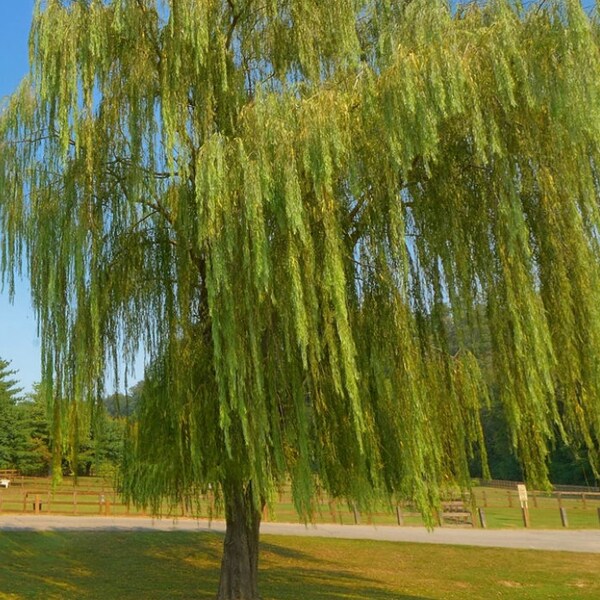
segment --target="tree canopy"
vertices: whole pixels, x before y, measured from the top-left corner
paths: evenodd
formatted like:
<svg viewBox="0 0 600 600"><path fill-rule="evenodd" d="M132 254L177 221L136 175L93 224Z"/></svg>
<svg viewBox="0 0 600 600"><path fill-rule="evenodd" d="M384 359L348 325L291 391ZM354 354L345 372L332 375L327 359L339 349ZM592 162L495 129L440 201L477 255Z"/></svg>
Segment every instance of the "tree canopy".
<svg viewBox="0 0 600 600"><path fill-rule="evenodd" d="M80 401L99 397L106 368L143 348L150 364L128 478L130 493L143 503L209 484L224 490L243 484L256 508L289 476L298 510L309 516L312 496L319 487L366 503L376 494L410 496L427 512L437 502L440 488L454 481L467 486L469 455L482 439L478 408L488 393L466 337L450 355L446 316L489 330L495 383L528 479L545 483L548 454L555 435L582 438L597 468L600 437L600 283L599 256L600 63L598 25L575 0L552 0L524 7L520 1L496 0L453 9L438 0L45 0L37 2L31 34L31 74L5 106L0 119L0 174L3 269L9 280L25 255L43 340L43 370L57 397L75 399L65 410L76 419Z"/></svg>

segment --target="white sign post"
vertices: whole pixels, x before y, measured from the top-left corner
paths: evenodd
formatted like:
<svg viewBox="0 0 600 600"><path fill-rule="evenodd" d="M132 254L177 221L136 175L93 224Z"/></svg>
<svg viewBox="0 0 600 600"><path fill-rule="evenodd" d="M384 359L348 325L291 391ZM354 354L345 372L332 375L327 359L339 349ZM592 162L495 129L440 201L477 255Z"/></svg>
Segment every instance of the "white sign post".
<svg viewBox="0 0 600 600"><path fill-rule="evenodd" d="M530 526L528 508L528 504L527 491L526 486L522 484L518 484L517 489L521 506L523 521L524 525L526 528Z"/></svg>

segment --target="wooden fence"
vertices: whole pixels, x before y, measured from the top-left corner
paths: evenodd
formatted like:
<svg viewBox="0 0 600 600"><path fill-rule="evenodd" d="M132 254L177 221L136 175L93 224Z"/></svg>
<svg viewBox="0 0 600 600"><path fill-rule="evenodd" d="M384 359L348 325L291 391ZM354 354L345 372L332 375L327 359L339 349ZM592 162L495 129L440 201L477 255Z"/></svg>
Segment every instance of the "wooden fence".
<svg viewBox="0 0 600 600"><path fill-rule="evenodd" d="M522 484L525 482L519 482L508 480L491 480L479 479L475 481L479 487L484 487L506 489L514 490L518 484ZM551 487L553 492L573 492L596 493L600 493L600 487L594 486L565 485L559 484L555 484Z"/></svg>
<svg viewBox="0 0 600 600"><path fill-rule="evenodd" d="M578 491L528 491L528 505L522 508L517 490L498 487L478 487L468 496L448 497L435 520L438 526L483 526L513 526L527 526L569 526L569 515L573 516L574 525L581 527L597 527L600 522L600 492ZM144 516L145 512L125 504L113 487L106 481L80 479L80 485L67 484L54 488L49 479L21 478L16 477L8 489L0 488L0 513L57 514L69 515ZM413 504L399 502L364 511L354 504L327 498L324 494L314 502L312 520L318 523L393 525L421 525L423 521ZM196 498L187 497L179 505L165 505L160 513L166 517L222 518L222 513L211 492ZM289 489L283 489L276 500L264 510L263 518L268 521L299 522Z"/></svg>

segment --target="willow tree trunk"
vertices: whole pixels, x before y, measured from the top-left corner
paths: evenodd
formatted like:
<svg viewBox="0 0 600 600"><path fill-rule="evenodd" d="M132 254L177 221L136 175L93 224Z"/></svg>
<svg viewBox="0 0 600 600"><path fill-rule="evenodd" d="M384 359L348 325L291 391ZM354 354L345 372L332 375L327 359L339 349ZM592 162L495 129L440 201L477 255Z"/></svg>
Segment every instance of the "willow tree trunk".
<svg viewBox="0 0 600 600"><path fill-rule="evenodd" d="M251 485L245 486L237 482L225 488L225 500L226 530L221 568L219 590L216 600L259 600L258 583L258 571L259 533L261 518L261 510L257 508L252 498Z"/></svg>

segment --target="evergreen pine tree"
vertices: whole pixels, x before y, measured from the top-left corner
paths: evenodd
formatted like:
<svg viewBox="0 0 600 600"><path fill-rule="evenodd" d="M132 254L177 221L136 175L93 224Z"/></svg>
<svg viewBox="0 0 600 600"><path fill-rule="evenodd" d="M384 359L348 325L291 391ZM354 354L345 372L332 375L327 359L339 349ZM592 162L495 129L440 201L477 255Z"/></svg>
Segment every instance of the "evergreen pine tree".
<svg viewBox="0 0 600 600"><path fill-rule="evenodd" d="M16 371L10 368L10 362L0 357L0 468L7 469L13 469L18 467L19 457L26 443L26 434L20 429L17 409L17 405L22 389L18 387L18 381L14 378Z"/></svg>

